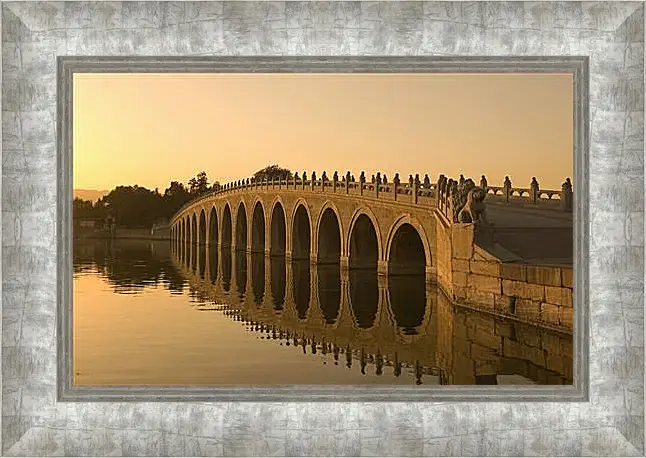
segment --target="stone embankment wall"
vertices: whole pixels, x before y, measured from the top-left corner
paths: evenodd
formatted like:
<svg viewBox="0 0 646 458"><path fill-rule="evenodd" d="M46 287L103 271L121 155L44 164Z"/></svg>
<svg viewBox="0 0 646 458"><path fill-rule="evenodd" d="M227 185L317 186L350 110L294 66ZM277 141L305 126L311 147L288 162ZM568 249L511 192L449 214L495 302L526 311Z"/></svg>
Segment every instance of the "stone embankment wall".
<svg viewBox="0 0 646 458"><path fill-rule="evenodd" d="M459 302L470 304L488 311L511 316L534 323L562 327L571 330L573 325L573 268L566 266L525 265L519 262L502 262L475 244L473 237L473 224L455 224L450 228L452 233L451 248L451 284L453 297ZM446 280L448 272L443 272Z"/></svg>
<svg viewBox="0 0 646 458"><path fill-rule="evenodd" d="M469 305L482 310L516 318L533 323L547 325L572 330L573 324L573 268L568 266L528 265L521 262L503 262L480 247L475 243L474 224L451 223L438 217L437 232L436 270L438 283L449 297L460 303Z"/></svg>

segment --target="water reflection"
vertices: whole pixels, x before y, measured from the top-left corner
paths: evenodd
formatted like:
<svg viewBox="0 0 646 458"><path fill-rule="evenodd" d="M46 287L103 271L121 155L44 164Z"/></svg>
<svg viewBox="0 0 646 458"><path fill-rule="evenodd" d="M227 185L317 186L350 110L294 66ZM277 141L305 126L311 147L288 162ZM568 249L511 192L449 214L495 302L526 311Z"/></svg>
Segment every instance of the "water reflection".
<svg viewBox="0 0 646 458"><path fill-rule="evenodd" d="M232 266L232 257L231 250L222 248L221 253L221 259L222 279L222 283L224 291L229 291L231 286Z"/></svg>
<svg viewBox="0 0 646 458"><path fill-rule="evenodd" d="M388 281L388 292L390 300L391 308L395 321L405 334L410 335L414 335L420 333L418 328L422 325L426 311L426 304L427 300L426 293L425 277L423 273L415 275L397 275L389 276Z"/></svg>
<svg viewBox="0 0 646 458"><path fill-rule="evenodd" d="M318 282L318 297L321 310L327 324L331 324L335 322L338 316L340 308L341 292L340 266L336 264L319 265L315 270Z"/></svg>
<svg viewBox="0 0 646 458"><path fill-rule="evenodd" d="M284 256L270 256L270 285L272 297L272 302L275 310L282 310L285 302L286 278L286 260Z"/></svg>
<svg viewBox="0 0 646 458"><path fill-rule="evenodd" d="M240 250L236 250L235 255L235 271L236 289L238 293L238 298L243 299L245 295L247 279L247 257L245 252Z"/></svg>
<svg viewBox="0 0 646 458"><path fill-rule="evenodd" d="M218 275L218 264L219 266L218 254L219 252L217 244L210 244L209 247L209 267L210 265L209 274L209 279L211 283L215 283Z"/></svg>
<svg viewBox="0 0 646 458"><path fill-rule="evenodd" d="M391 376L382 382L371 379L370 383L406 383L499 384L506 374L540 384L569 384L572 380L571 337L457 308L435 287L426 283L424 275L377 276L376 269L341 269L338 264L312 266L308 259L290 261L283 256L265 256L262 252L250 254L216 246L148 243L105 240L74 244L74 273L96 273L111 286L114 293L136 295L148 288L162 287L173 294L187 297L186 306L201 312L215 312L244 325L244 331L256 339L274 341L284 348L298 349L299 354L314 355L324 364L350 369L367 377ZM287 383L292 373L280 360L272 361L282 381ZM253 357L243 344L233 358L242 361ZM331 376L310 383L333 383ZM226 381L226 371L217 376ZM161 298L158 307L166 307ZM209 360L216 367L220 363Z"/></svg>
<svg viewBox="0 0 646 458"><path fill-rule="evenodd" d="M378 310L379 295L377 270L376 269L354 269L349 271L350 302L355 321L357 327L363 329L367 329L373 326Z"/></svg>
<svg viewBox="0 0 646 458"><path fill-rule="evenodd" d="M299 320L306 319L309 307L311 282L310 271L310 264L309 259L292 260L292 269L293 299Z"/></svg>
<svg viewBox="0 0 646 458"><path fill-rule="evenodd" d="M251 256L252 284L253 300L255 304L262 304L264 298L265 286L265 257L263 252L253 252Z"/></svg>

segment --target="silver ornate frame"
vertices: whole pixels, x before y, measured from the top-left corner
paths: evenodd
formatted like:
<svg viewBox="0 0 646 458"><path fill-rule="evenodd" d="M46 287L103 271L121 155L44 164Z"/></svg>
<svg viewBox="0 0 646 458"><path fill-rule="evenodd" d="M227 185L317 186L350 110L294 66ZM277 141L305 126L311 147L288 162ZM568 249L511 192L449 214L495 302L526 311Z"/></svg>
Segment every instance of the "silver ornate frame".
<svg viewBox="0 0 646 458"><path fill-rule="evenodd" d="M643 381L643 223L644 191L643 148L644 6L637 2L577 3L309 2L135 2L121 3L3 2L3 236L2 455L103 455L110 454L195 455L470 455L579 454L642 456L644 452ZM71 74L75 71L162 71L181 67L187 71L339 71L509 71L512 64L516 70L566 69L575 73L575 181L577 200L575 266L575 384L571 389L486 387L393 388L285 387L269 390L236 388L217 392L191 389L80 389L70 386L68 353L71 257L69 241L71 187L69 135ZM588 90L591 117L586 119ZM258 57L231 58L232 53ZM490 54L515 57L475 57Z"/></svg>

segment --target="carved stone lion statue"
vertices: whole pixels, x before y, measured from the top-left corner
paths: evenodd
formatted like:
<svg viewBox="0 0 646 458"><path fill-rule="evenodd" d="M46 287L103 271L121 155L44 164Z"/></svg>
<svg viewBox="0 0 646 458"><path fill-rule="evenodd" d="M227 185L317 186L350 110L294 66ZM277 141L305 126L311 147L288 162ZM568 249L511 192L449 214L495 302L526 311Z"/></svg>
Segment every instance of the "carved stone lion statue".
<svg viewBox="0 0 646 458"><path fill-rule="evenodd" d="M473 187L468 191L466 202L464 206L460 211L458 215L458 221L462 223L487 223L486 206L484 200L486 196L486 192L480 187Z"/></svg>

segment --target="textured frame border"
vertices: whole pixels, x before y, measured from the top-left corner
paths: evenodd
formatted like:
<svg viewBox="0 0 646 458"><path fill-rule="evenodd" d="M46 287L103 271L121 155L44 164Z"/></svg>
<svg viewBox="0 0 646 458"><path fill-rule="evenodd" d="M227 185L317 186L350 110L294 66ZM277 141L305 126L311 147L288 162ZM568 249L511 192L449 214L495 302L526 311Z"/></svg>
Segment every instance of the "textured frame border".
<svg viewBox="0 0 646 458"><path fill-rule="evenodd" d="M187 401L295 401L300 402L323 401L388 402L429 401L588 401L588 368L588 241L589 237L588 184L588 57L258 57L58 57L58 200L57 240L58 244L58 401L143 401L156 400ZM574 232L574 365L572 385L456 386L289 385L272 387L95 387L73 386L72 239L72 194L73 78L75 73L488 73L568 73L573 75L573 134L575 203Z"/></svg>
<svg viewBox="0 0 646 458"><path fill-rule="evenodd" d="M231 455L549 455L644 456L643 250L644 165L644 7L642 2L358 2L336 3L300 2L112 2L4 2L2 8L3 66L3 234L2 455L161 455L198 456ZM566 403L494 403L193 403L73 403L56 401L56 142L56 57L63 55L162 55L367 55L378 56L577 55L590 57L590 341L590 402Z"/></svg>

